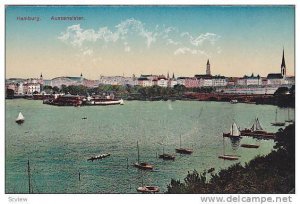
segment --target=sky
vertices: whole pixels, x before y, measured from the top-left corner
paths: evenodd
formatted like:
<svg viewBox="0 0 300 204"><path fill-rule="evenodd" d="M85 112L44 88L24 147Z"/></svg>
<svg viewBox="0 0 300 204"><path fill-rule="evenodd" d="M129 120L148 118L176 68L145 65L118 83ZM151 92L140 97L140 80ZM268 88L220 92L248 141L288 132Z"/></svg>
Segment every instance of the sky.
<svg viewBox="0 0 300 204"><path fill-rule="evenodd" d="M207 59L210 61L212 75L239 76L258 74L265 77L269 73L280 73L282 54L284 47L287 75L294 75L295 11L293 6L6 6L5 13L5 54L6 78L18 77L23 78L39 77L42 72L44 79L49 79L59 76L78 76L82 73L85 78L92 79L98 79L100 75L109 76L121 75L128 76L146 74L173 74L177 77L182 76L193 76L197 74L205 74ZM72 16L82 17L78 20L53 20L53 17L67 17ZM23 17L38 17L40 21L34 20L19 20Z"/></svg>

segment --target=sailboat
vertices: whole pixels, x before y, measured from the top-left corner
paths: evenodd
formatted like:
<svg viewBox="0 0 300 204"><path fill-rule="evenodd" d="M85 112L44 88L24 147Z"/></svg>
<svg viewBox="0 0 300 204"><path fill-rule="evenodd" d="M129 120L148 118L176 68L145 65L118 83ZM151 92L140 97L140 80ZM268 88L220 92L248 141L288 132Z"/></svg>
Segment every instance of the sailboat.
<svg viewBox="0 0 300 204"><path fill-rule="evenodd" d="M285 126L285 122L277 122L277 108L276 111L275 122L271 123L273 127L274 126Z"/></svg>
<svg viewBox="0 0 300 204"><path fill-rule="evenodd" d="M239 137L241 137L241 133L239 129L239 128L235 122L231 125L230 132L228 133L223 133L223 137L241 138Z"/></svg>
<svg viewBox="0 0 300 204"><path fill-rule="evenodd" d="M295 121L290 118L289 109L288 110L288 119L284 121L288 123L293 123Z"/></svg>
<svg viewBox="0 0 300 204"><path fill-rule="evenodd" d="M160 158L164 160L173 160L174 161L175 160L175 156L170 154L165 153L164 150L164 146L163 148L163 154L159 155L159 159Z"/></svg>
<svg viewBox="0 0 300 204"><path fill-rule="evenodd" d="M25 121L25 117L23 116L21 112L19 112L19 114L15 121L17 122L15 123L21 124Z"/></svg>
<svg viewBox="0 0 300 204"><path fill-rule="evenodd" d="M233 155L229 155L225 154L225 139L223 136L223 155L219 155L218 158L226 160L237 160L240 158L237 156Z"/></svg>
<svg viewBox="0 0 300 204"><path fill-rule="evenodd" d="M180 148L177 148L175 149L177 153L182 154L192 154L193 152L193 150L192 149L182 148L181 145L181 134L180 137Z"/></svg>
<svg viewBox="0 0 300 204"><path fill-rule="evenodd" d="M137 142L138 158L138 160L135 164L134 162L134 167L144 170L153 170L154 167L152 167L154 166L145 162L140 162L139 147L138 140Z"/></svg>
<svg viewBox="0 0 300 204"><path fill-rule="evenodd" d="M257 117L255 120L255 121L252 126L250 130L252 131L250 132L261 133L266 133L266 131L264 131Z"/></svg>

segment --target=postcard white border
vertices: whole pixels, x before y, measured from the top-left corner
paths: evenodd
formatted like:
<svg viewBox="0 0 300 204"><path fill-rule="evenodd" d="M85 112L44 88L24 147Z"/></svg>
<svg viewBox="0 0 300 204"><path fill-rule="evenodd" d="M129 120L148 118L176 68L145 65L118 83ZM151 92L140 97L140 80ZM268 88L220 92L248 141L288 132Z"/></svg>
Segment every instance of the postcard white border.
<svg viewBox="0 0 300 204"><path fill-rule="evenodd" d="M4 60L1 60L2 64L0 71L0 81L3 91L0 91L1 103L1 117L0 121L1 137L2 142L0 146L1 150L0 163L1 167L0 172L0 187L1 203L21 203L19 202L9 202L9 197L17 198L22 197L28 198L28 202L23 203L42 203L46 204L61 203L126 203L130 204L134 203L153 204L165 203L180 204L184 203L195 204L200 204L201 200L200 199L201 195L145 195L121 194L101 194L97 195L93 194L56 194L40 194L36 195L18 194L5 194L5 179L4 175L5 169L4 162L5 148L4 121L5 123L4 111L5 103L4 94L5 70ZM71 0L2 0L0 4L1 5L0 20L1 23L0 30L1 39L0 44L0 55L2 59L5 57L4 36L5 31L4 16L5 5L296 5L296 32L295 36L299 35L299 27L300 15L298 9L299 1L295 0L208 0L204 1L188 0L153 0L149 1L143 0L100 0ZM292 195L292 203L300 203L299 188L299 175L297 172L299 169L299 151L297 147L300 147L300 141L297 137L299 120L298 119L299 111L297 107L296 109L296 194ZM298 50L299 48L299 41L296 36L295 55L295 59L296 59L300 59ZM296 88L296 107L299 106L299 92ZM297 72L297 61L295 60L295 76ZM282 196L280 195L266 195L271 197ZM249 196L263 196L263 194L257 195L246 195ZM298 84L298 79L296 76L296 84Z"/></svg>

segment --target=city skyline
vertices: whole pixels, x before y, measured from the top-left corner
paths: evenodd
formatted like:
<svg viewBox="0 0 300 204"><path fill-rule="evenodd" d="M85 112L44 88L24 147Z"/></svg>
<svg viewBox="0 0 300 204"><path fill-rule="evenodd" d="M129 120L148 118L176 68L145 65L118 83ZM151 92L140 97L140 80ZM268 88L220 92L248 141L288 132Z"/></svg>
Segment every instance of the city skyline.
<svg viewBox="0 0 300 204"><path fill-rule="evenodd" d="M130 76L144 74L162 74L173 73L177 76L193 76L197 74L205 74L207 60L210 59L212 75L237 76L251 75L252 73L265 76L269 73L279 73L283 46L285 52L287 75L294 75L294 6L288 6L192 6L95 6L91 7L83 6L64 6L39 7L33 6L7 6L6 11L6 78L16 77L27 78L37 76L41 73L48 79L58 76L77 76L81 73L88 79L98 79L100 75L110 76L121 75ZM77 16L78 20L65 20L58 17ZM24 20L23 17L37 17L32 20Z"/></svg>

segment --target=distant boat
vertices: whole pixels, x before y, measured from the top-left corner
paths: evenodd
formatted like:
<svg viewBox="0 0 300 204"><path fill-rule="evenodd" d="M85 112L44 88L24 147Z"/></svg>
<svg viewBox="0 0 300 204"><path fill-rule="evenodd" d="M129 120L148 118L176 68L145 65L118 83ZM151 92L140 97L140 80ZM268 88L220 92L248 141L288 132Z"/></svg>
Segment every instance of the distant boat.
<svg viewBox="0 0 300 204"><path fill-rule="evenodd" d="M25 119L25 118L20 111L19 114L15 121L16 121L16 123L20 124L24 123Z"/></svg>
<svg viewBox="0 0 300 204"><path fill-rule="evenodd" d="M276 111L275 122L271 123L273 127L274 126L285 126L285 122L278 122L277 119L277 108Z"/></svg>
<svg viewBox="0 0 300 204"><path fill-rule="evenodd" d="M87 119L86 115L85 117L82 117L82 119Z"/></svg>
<svg viewBox="0 0 300 204"><path fill-rule="evenodd" d="M248 148L258 148L259 146L260 145L252 144L241 144L241 147Z"/></svg>
<svg viewBox="0 0 300 204"><path fill-rule="evenodd" d="M86 160L90 161L99 160L107 157L111 155L108 153L104 153L106 154L102 154L95 156L91 157L88 159Z"/></svg>
<svg viewBox="0 0 300 204"><path fill-rule="evenodd" d="M239 129L239 128L235 122L231 125L230 132L228 133L223 133L223 137L239 138L241 137L241 133Z"/></svg>
<svg viewBox="0 0 300 204"><path fill-rule="evenodd" d="M163 154L159 155L159 159L160 158L164 160L173 160L174 161L175 160L175 156L171 154L168 154L164 152L164 145L163 147ZM160 144L165 145L163 143Z"/></svg>
<svg viewBox="0 0 300 204"><path fill-rule="evenodd" d="M266 139L274 139L275 137L275 133L270 133L264 130L261 125L258 119L257 117L254 121L254 122L250 129L246 128L243 130L241 130L241 135L245 136L249 136L258 137Z"/></svg>
<svg viewBox="0 0 300 204"><path fill-rule="evenodd" d="M234 99L230 101L231 104L235 104L238 103L238 100Z"/></svg>
<svg viewBox="0 0 300 204"><path fill-rule="evenodd" d="M141 186L143 187L138 187L137 190L138 192L147 193L155 193L160 191L159 187L157 186Z"/></svg>
<svg viewBox="0 0 300 204"><path fill-rule="evenodd" d="M139 147L138 140L137 142L137 146L138 156L138 160L135 164L134 162L134 167L144 170L153 170L154 167L152 167L154 166L145 162L140 162Z"/></svg>
<svg viewBox="0 0 300 204"><path fill-rule="evenodd" d="M175 160L175 156L171 154L164 153L164 147L163 150L163 154L159 155L159 159L160 158L164 160L173 160L174 161Z"/></svg>
<svg viewBox="0 0 300 204"><path fill-rule="evenodd" d="M223 155L219 155L218 158L226 160L237 160L240 158L238 156L225 154L225 139L223 136Z"/></svg>
<svg viewBox="0 0 300 204"><path fill-rule="evenodd" d="M284 121L288 123L293 123L295 121L291 119L290 120L289 107L288 110L288 119Z"/></svg>
<svg viewBox="0 0 300 204"><path fill-rule="evenodd" d="M193 152L193 150L192 149L182 148L181 145L182 141L181 143L181 134L180 136L180 148L176 148L175 151L180 154L192 154Z"/></svg>

